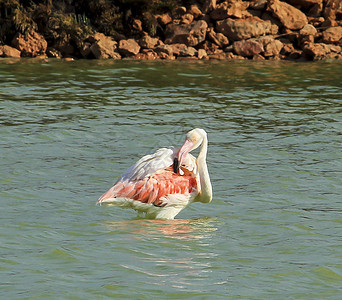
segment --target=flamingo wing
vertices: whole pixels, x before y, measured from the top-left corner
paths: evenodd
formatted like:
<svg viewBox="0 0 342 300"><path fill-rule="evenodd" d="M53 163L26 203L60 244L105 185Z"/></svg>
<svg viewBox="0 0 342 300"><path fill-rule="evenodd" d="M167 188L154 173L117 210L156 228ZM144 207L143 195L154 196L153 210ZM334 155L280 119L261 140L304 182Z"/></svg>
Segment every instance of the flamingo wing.
<svg viewBox="0 0 342 300"><path fill-rule="evenodd" d="M100 197L97 203L110 203L122 206L127 206L127 201L121 201L121 199L128 199L154 205L163 207L167 204L165 201L167 195L178 194L189 195L193 190L198 189L198 184L196 178L191 171L186 172L182 175L174 173L173 168L173 161L176 151L172 148L163 148L158 150L153 154L142 157L138 162L128 169L120 179L105 193Z"/></svg>
<svg viewBox="0 0 342 300"><path fill-rule="evenodd" d="M154 154L144 156L140 159L132 166L126 171L120 179L127 179L133 181L142 179L155 173L157 170L164 169L172 165L175 155L175 150L172 148L162 148L157 150Z"/></svg>

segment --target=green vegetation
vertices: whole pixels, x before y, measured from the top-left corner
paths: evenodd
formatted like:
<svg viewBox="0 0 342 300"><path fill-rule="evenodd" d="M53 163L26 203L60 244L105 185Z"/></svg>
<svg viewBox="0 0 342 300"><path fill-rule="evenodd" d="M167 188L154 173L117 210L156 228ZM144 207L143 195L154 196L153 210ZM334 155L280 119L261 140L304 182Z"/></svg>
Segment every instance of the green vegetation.
<svg viewBox="0 0 342 300"><path fill-rule="evenodd" d="M17 32L24 34L33 30L38 32L44 36L50 46L59 45L67 42L77 44L89 34L95 32L101 32L105 34L114 36L118 34L123 34L127 36L137 34L132 29L133 19L139 19L142 23L143 29L153 36L157 33L158 25L153 15L172 11L177 5L189 5L192 1L168 0L100 0L61 0L57 1L47 0L0 0L0 43L9 44Z"/></svg>

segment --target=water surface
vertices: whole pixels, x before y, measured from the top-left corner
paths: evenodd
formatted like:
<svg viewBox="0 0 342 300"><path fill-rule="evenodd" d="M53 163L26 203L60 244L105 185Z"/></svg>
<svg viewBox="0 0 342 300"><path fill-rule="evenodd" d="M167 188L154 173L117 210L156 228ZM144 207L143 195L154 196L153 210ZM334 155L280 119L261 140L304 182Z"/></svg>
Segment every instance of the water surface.
<svg viewBox="0 0 342 300"><path fill-rule="evenodd" d="M19 61L0 60L0 181L1 221L0 244L0 297L6 299L66 298L71 299L113 298L222 299L341 299L342 265L341 233L342 157L341 153L342 111L342 64L335 63L238 62L212 63L82 61L71 62L23 60ZM183 211L172 221L137 219L135 211L95 206L96 199L131 165L140 157L164 146L181 145L186 132L195 127L206 128L209 138L208 164L215 193L211 204L194 204Z"/></svg>

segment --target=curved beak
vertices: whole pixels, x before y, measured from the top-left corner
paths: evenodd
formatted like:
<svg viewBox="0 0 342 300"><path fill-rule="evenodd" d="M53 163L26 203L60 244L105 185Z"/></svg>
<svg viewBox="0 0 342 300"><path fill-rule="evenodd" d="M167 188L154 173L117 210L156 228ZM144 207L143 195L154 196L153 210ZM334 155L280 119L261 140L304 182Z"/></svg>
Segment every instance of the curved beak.
<svg viewBox="0 0 342 300"><path fill-rule="evenodd" d="M189 140L185 140L185 141L181 148L179 149L177 157L179 162L179 166L181 166L184 159L189 152L193 149L193 145L195 144Z"/></svg>

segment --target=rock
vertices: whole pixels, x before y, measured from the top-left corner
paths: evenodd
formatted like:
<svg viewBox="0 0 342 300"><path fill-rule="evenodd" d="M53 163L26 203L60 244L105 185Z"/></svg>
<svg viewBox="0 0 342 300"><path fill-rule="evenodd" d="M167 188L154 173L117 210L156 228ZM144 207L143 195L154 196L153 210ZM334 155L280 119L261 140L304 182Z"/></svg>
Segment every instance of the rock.
<svg viewBox="0 0 342 300"><path fill-rule="evenodd" d="M134 57L135 59L144 60L154 60L158 58L158 56L156 52L150 49L144 49Z"/></svg>
<svg viewBox="0 0 342 300"><path fill-rule="evenodd" d="M142 32L143 30L142 25L142 21L138 19L134 19L133 21L132 28L136 30L137 31Z"/></svg>
<svg viewBox="0 0 342 300"><path fill-rule="evenodd" d="M172 17L167 13L160 15L155 15L155 17L157 21L160 25L164 26L172 22Z"/></svg>
<svg viewBox="0 0 342 300"><path fill-rule="evenodd" d="M67 43L62 44L58 45L55 45L56 49L61 52L62 56L65 57L70 57L74 55L75 51L75 47L71 45L71 44L67 42Z"/></svg>
<svg viewBox="0 0 342 300"><path fill-rule="evenodd" d="M258 42L262 43L264 50L263 55L266 57L271 57L278 56L280 53L283 47L283 43L280 41L269 37L266 37L259 39Z"/></svg>
<svg viewBox="0 0 342 300"><path fill-rule="evenodd" d="M48 47L46 53L48 57L55 58L60 58L58 59L62 58L62 53L58 50L54 48Z"/></svg>
<svg viewBox="0 0 342 300"><path fill-rule="evenodd" d="M88 50L85 47L81 52L81 54L85 57L87 57L91 53L95 58L100 59L104 59L108 58L119 59L121 58L120 54L117 51L117 42L112 39L112 38L101 33L96 33L96 34L89 36L86 40L86 42L92 43Z"/></svg>
<svg viewBox="0 0 342 300"><path fill-rule="evenodd" d="M325 30L322 35L322 41L326 43L334 43L339 42L342 38L342 26L337 26L339 27L332 27Z"/></svg>
<svg viewBox="0 0 342 300"><path fill-rule="evenodd" d="M187 13L188 14L184 14L181 18L181 23L184 24L189 24L193 22L194 18L195 17L191 14Z"/></svg>
<svg viewBox="0 0 342 300"><path fill-rule="evenodd" d="M193 15L195 19L202 17L203 15L202 11L201 11L197 5L191 5L189 11L188 9L188 13L192 14Z"/></svg>
<svg viewBox="0 0 342 300"><path fill-rule="evenodd" d="M253 55L252 59L255 60L265 60L265 58L260 54L256 54L254 55Z"/></svg>
<svg viewBox="0 0 342 300"><path fill-rule="evenodd" d="M186 7L182 6L180 6L176 8L174 12L175 12L175 14L180 16L185 14L187 10Z"/></svg>
<svg viewBox="0 0 342 300"><path fill-rule="evenodd" d="M186 48L188 47L184 44L180 44L179 43L175 44L171 44L167 46L171 47L172 51L172 54L176 56L179 56L182 49Z"/></svg>
<svg viewBox="0 0 342 300"><path fill-rule="evenodd" d="M222 48L226 47L229 43L229 41L227 37L221 33L216 33L211 27L207 32L207 38L213 42L221 48Z"/></svg>
<svg viewBox="0 0 342 300"><path fill-rule="evenodd" d="M197 57L198 55L198 59L206 59L208 57L207 52L203 49L199 49L198 52Z"/></svg>
<svg viewBox="0 0 342 300"><path fill-rule="evenodd" d="M321 60L326 58L327 54L331 53L330 52L330 49L328 45L321 43L309 43L305 45L303 49L304 53L314 60Z"/></svg>
<svg viewBox="0 0 342 300"><path fill-rule="evenodd" d="M138 43L133 39L128 39L126 40L121 40L119 43L118 49L120 54L123 56L128 57L133 56L138 54L140 50L140 47Z"/></svg>
<svg viewBox="0 0 342 300"><path fill-rule="evenodd" d="M299 30L303 28L308 22L306 15L303 13L298 9L292 6L287 3L277 0L270 0L268 3L267 9L272 12L273 15L278 18L283 25L285 27L289 29L295 30Z"/></svg>
<svg viewBox="0 0 342 300"><path fill-rule="evenodd" d="M267 0L255 0L257 1L252 1L249 6L249 8L254 10L263 11L265 9L267 2Z"/></svg>
<svg viewBox="0 0 342 300"><path fill-rule="evenodd" d="M205 14L210 12L214 9L216 8L216 0L205 0L205 1L203 5L202 10Z"/></svg>
<svg viewBox="0 0 342 300"><path fill-rule="evenodd" d="M18 50L18 49L11 47L7 45L0 45L0 57L5 57L20 58L21 56L21 51Z"/></svg>
<svg viewBox="0 0 342 300"><path fill-rule="evenodd" d="M21 56L34 57L45 53L47 48L47 42L43 36L38 33L34 31L29 32L31 33L24 34L18 33L14 38L11 43L13 47L20 51L21 51Z"/></svg>
<svg viewBox="0 0 342 300"><path fill-rule="evenodd" d="M165 43L169 44L180 43L186 44L188 46L195 46L204 41L206 34L206 30L208 26L204 20L199 20L201 21L196 21L191 24L184 24L180 25L172 24L167 25L165 33L166 36Z"/></svg>
<svg viewBox="0 0 342 300"><path fill-rule="evenodd" d="M173 50L171 45L158 45L154 50L159 56L160 58L164 59L173 57Z"/></svg>
<svg viewBox="0 0 342 300"><path fill-rule="evenodd" d="M155 47L158 44L159 40L158 38L153 38L147 35L146 35L140 39L139 43L141 47L141 48L146 49L151 49Z"/></svg>
<svg viewBox="0 0 342 300"><path fill-rule="evenodd" d="M193 57L197 55L197 50L195 48L191 47L184 47L184 48L180 50L179 56L182 57Z"/></svg>
<svg viewBox="0 0 342 300"><path fill-rule="evenodd" d="M310 24L307 24L300 30L300 34L303 35L314 35L312 36L316 35L317 31L315 27L314 26Z"/></svg>
<svg viewBox="0 0 342 300"><path fill-rule="evenodd" d="M216 8L210 13L210 17L215 20L220 20L225 19L229 17L240 18L251 16L251 14L247 11L246 10L249 4L240 0L236 0L238 1L230 2L224 2L216 6Z"/></svg>
<svg viewBox="0 0 342 300"><path fill-rule="evenodd" d="M248 39L254 37L262 35L269 34L275 29L272 29L272 25L270 21L266 21L262 20L257 17L252 17L245 19L234 19L228 18L224 20L217 22L217 28L216 26L217 31L222 33L227 36L229 40L237 41L238 40Z"/></svg>
<svg viewBox="0 0 342 300"><path fill-rule="evenodd" d="M201 44L201 49L204 49L206 51L208 55L210 54L214 54L219 48L219 46L214 43L210 41L207 40L205 41Z"/></svg>
<svg viewBox="0 0 342 300"><path fill-rule="evenodd" d="M255 41L249 40L244 40L242 41L237 41L233 43L233 48L235 53L238 55L246 57L251 57L264 51L262 44L259 43Z"/></svg>

